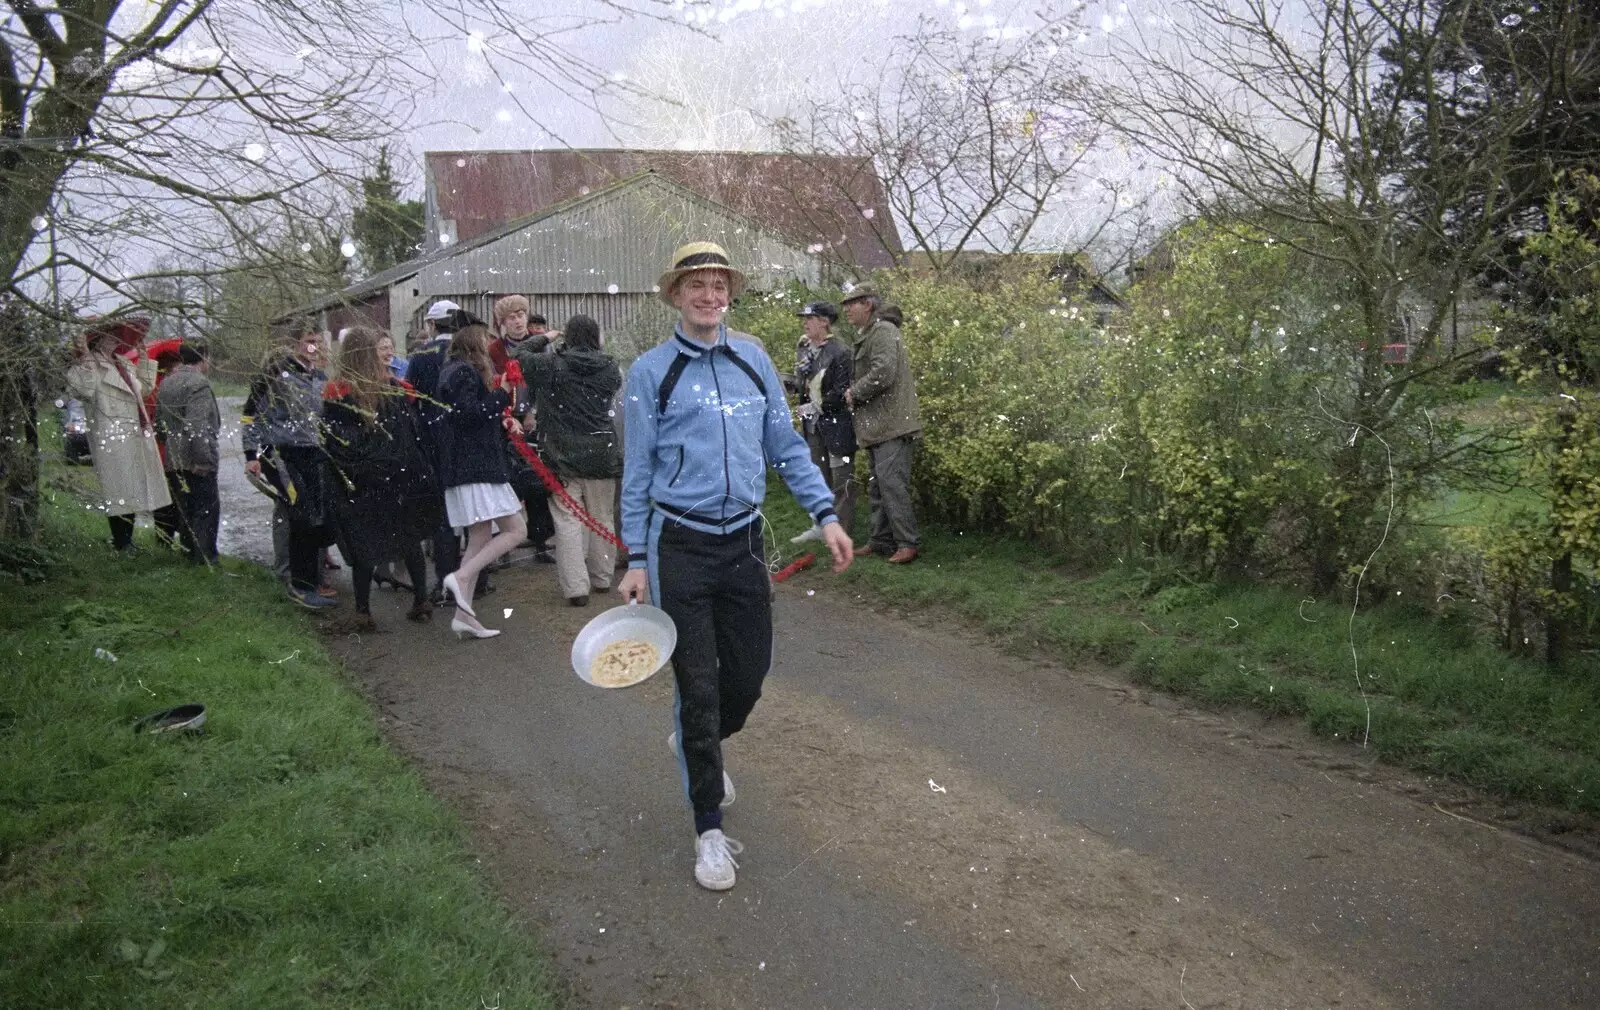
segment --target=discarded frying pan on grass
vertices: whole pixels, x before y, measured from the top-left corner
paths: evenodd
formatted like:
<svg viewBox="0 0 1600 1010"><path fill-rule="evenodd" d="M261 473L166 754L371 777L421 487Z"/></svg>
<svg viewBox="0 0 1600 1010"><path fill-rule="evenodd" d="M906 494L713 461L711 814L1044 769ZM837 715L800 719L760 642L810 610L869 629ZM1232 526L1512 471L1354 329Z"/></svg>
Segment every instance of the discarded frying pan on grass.
<svg viewBox="0 0 1600 1010"><path fill-rule="evenodd" d="M163 733L203 733L207 715L206 706L197 703L183 705L148 714L137 720L133 725L134 732Z"/></svg>

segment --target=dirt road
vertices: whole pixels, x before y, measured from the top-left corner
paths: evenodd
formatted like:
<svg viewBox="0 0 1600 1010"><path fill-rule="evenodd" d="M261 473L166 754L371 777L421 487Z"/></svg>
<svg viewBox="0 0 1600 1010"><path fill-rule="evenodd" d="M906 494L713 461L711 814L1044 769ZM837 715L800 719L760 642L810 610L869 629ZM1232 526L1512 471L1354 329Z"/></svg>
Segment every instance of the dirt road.
<svg viewBox="0 0 1600 1010"><path fill-rule="evenodd" d="M480 616L507 633L491 641L454 642L445 621L409 626L396 593L374 594L381 634L331 640L372 698L388 735L468 822L485 865L512 905L546 938L587 1008L841 1008L1600 1007L1600 867L1581 857L1436 809L1425 784L1367 770L1357 752L1332 749L1245 717L1210 716L1087 674L1009 659L949 628L874 612L825 574L803 576L779 590L776 667L750 727L726 749L739 794L725 827L746 845L736 890L713 895L692 883L692 825L667 744L672 700L669 673L625 692L591 689L572 675L566 654L574 632L598 610L564 607L548 566L498 572L499 591L480 603ZM223 491L229 502L248 492L236 480Z"/></svg>

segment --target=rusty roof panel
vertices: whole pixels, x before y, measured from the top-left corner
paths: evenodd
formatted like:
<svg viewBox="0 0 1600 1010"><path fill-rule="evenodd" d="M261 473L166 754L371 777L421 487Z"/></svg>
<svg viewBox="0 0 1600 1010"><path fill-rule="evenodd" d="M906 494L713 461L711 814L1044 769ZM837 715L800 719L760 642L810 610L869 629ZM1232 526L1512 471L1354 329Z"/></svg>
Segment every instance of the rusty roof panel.
<svg viewBox="0 0 1600 1010"><path fill-rule="evenodd" d="M464 242L512 220L599 189L640 172L653 171L786 236L830 260L869 269L892 266L902 250L886 194L869 158L758 153L562 149L531 151L428 152L425 156L429 243L438 244L440 234L449 234L454 242Z"/></svg>
<svg viewBox="0 0 1600 1010"><path fill-rule="evenodd" d="M417 286L424 291L468 291L563 295L650 292L674 249L684 242L704 238L724 244L736 265L749 276L752 287L762 290L793 278L818 283L820 270L819 258L796 247L789 240L667 179L648 173L612 185L557 208L506 225L433 256L419 267Z"/></svg>

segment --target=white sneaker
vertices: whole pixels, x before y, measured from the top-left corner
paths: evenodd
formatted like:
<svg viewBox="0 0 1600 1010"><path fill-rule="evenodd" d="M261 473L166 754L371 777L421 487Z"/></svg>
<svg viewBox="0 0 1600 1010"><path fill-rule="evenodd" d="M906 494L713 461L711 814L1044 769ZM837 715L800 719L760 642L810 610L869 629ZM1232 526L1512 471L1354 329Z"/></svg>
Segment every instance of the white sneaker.
<svg viewBox="0 0 1600 1010"><path fill-rule="evenodd" d="M729 890L735 885L737 864L733 857L743 851L743 845L736 840L726 837L720 829L711 829L697 837L697 858L695 868L695 879L700 886L715 891Z"/></svg>
<svg viewBox="0 0 1600 1010"><path fill-rule="evenodd" d="M724 796L719 806L723 808L730 806L734 803L736 796L734 785L727 771L723 770ZM674 731L669 734L669 749L677 756L677 735Z"/></svg>
<svg viewBox="0 0 1600 1010"><path fill-rule="evenodd" d="M823 537L820 526L814 526L789 540L793 544L799 544L812 541L821 541Z"/></svg>

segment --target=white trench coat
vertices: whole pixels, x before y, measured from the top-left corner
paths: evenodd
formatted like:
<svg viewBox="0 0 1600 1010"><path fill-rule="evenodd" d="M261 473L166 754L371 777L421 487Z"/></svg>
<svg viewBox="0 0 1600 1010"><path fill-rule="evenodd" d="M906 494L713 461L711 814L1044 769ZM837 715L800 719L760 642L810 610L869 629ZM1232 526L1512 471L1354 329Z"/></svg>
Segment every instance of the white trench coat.
<svg viewBox="0 0 1600 1010"><path fill-rule="evenodd" d="M73 366L67 374L67 386L85 408L92 463L105 497L105 510L110 516L152 511L171 503L154 430L141 425L141 386L132 364L124 364L132 389L114 364L102 355L91 355Z"/></svg>

